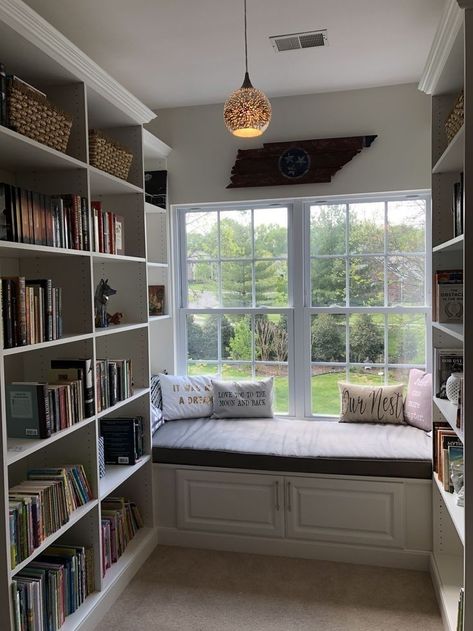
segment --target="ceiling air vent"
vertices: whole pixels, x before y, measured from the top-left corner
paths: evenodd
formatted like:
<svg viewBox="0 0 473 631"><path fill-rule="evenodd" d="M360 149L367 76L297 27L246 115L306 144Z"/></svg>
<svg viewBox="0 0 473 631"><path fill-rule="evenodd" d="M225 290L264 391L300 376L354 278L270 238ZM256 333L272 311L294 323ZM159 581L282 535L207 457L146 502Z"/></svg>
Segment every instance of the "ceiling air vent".
<svg viewBox="0 0 473 631"><path fill-rule="evenodd" d="M315 31L274 36L269 38L276 52L284 52L284 51L301 49L324 46L328 45L327 34L327 29Z"/></svg>

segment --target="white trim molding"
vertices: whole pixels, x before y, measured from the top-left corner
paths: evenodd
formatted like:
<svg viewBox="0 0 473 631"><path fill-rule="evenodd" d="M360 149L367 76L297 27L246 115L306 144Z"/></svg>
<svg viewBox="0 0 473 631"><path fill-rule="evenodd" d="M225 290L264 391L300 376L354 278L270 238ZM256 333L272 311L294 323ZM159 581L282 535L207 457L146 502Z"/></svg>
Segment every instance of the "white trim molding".
<svg viewBox="0 0 473 631"><path fill-rule="evenodd" d="M138 124L146 124L155 118L156 114L115 80L61 33L21 0L0 0L0 21L5 23L13 30L28 41L85 84L113 104Z"/></svg>

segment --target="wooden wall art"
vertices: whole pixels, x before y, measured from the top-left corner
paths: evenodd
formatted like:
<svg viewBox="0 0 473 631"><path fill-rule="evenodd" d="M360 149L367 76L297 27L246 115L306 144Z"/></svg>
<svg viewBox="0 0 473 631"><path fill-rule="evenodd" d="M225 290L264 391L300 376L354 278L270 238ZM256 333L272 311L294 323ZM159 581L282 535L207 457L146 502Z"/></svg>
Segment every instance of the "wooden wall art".
<svg viewBox="0 0 473 631"><path fill-rule="evenodd" d="M293 184L324 183L330 182L334 174L365 148L370 146L377 137L376 135L317 139L301 141L266 143L259 149L239 149L235 163L232 169L231 181L227 188L272 186Z"/></svg>

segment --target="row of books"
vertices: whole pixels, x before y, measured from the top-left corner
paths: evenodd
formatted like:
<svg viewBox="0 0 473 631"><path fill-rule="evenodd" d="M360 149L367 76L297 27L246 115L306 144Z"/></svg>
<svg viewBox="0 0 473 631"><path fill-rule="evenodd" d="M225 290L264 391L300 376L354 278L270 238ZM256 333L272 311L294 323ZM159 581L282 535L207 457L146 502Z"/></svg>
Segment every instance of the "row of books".
<svg viewBox="0 0 473 631"><path fill-rule="evenodd" d="M51 279L38 279L28 280L23 276L16 277L5 277L1 279L1 295L3 340L4 348L11 348L58 339L63 335L62 318L62 290L53 286Z"/></svg>
<svg viewBox="0 0 473 631"><path fill-rule="evenodd" d="M93 548L69 545L58 545L47 548L45 552L19 572L12 581L12 595L16 631L58 631L65 621L66 617L74 613L87 597L95 590L94 577L94 553Z"/></svg>
<svg viewBox="0 0 473 631"><path fill-rule="evenodd" d="M121 255L125 254L124 239L124 220L123 216L102 209L102 202L98 201L92 201L91 204L93 216L94 238L94 251L104 253Z"/></svg>
<svg viewBox="0 0 473 631"><path fill-rule="evenodd" d="M100 431L104 441L104 453L105 465L134 465L144 455L144 420L142 416L136 416L132 417L119 417L113 418L109 417L101 419L100 426Z"/></svg>
<svg viewBox="0 0 473 631"><path fill-rule="evenodd" d="M463 323L463 270L439 270L434 274L433 279L432 314L432 320L441 323Z"/></svg>
<svg viewBox="0 0 473 631"><path fill-rule="evenodd" d="M131 359L98 359L96 363L96 396L97 412L100 412L133 395L132 364Z"/></svg>
<svg viewBox="0 0 473 631"><path fill-rule="evenodd" d="M447 422L435 422L433 427L434 453L433 469L437 476L445 491L452 493L454 492L454 483L452 479L452 471L454 466L461 471L463 464L463 443L459 440L457 435Z"/></svg>
<svg viewBox="0 0 473 631"><path fill-rule="evenodd" d="M49 438L53 433L67 428L94 414L94 396L92 366L92 358L78 358L76 359L59 359L51 360L51 367L48 373L48 383L38 382L16 382L6 385L7 433L10 438Z"/></svg>
<svg viewBox="0 0 473 631"><path fill-rule="evenodd" d="M446 383L449 376L453 373L459 373L463 372L463 350L458 348L452 348L448 349L444 348L434 348L434 390L435 394L438 398L447 399L446 390Z"/></svg>
<svg viewBox="0 0 473 631"><path fill-rule="evenodd" d="M139 510L136 504L122 497L109 496L106 500L102 501L101 506L101 527L102 549L102 572L104 577L106 572L122 555L130 541L144 524Z"/></svg>
<svg viewBox="0 0 473 631"><path fill-rule="evenodd" d="M14 242L65 248L79 250L90 250L89 231L89 216L88 201L85 197L75 194L56 196L51 196L21 188L12 184L0 183L0 211L1 215L0 234L0 239Z"/></svg>
<svg viewBox="0 0 473 631"><path fill-rule="evenodd" d="M26 480L9 489L9 516L11 567L13 568L31 555L35 549L39 547L45 539L66 524L74 510L90 501L93 497L92 491L86 476L83 466L78 464L33 469L28 472Z"/></svg>

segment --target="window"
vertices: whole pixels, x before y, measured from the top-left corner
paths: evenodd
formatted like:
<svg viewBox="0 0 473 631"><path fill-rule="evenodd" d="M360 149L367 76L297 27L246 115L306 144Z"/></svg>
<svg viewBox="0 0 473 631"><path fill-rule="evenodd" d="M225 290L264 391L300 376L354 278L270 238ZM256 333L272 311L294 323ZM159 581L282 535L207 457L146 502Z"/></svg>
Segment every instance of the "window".
<svg viewBox="0 0 473 631"><path fill-rule="evenodd" d="M406 383L409 368L426 366L426 326L429 315L426 279L427 197L417 196L324 201L292 201L288 203L179 209L177 227L180 269L180 303L178 310L178 371L193 374L212 374L231 379L249 379L260 376L273 376L275 380L275 410L281 414L329 417L339 414L338 381L345 380L365 384Z"/></svg>

